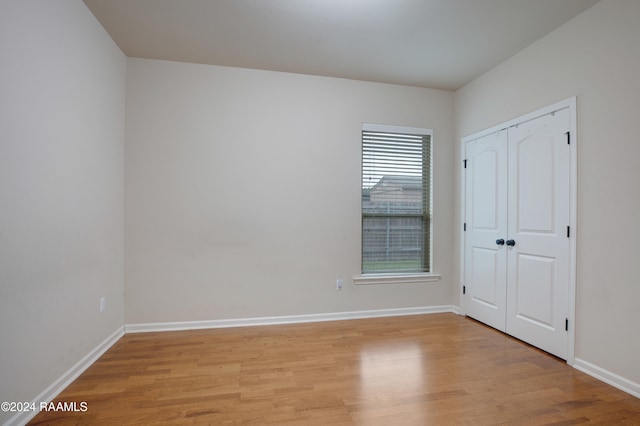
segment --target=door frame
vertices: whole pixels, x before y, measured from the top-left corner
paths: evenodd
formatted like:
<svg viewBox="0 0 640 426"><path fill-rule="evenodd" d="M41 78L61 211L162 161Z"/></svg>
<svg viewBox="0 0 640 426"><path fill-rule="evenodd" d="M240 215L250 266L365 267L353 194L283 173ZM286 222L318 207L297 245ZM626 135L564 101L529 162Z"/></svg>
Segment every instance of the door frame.
<svg viewBox="0 0 640 426"><path fill-rule="evenodd" d="M570 239L569 274L568 329L567 363L572 366L575 361L575 339L576 319L575 315L576 285L576 267L577 261L576 257L577 225L577 143L578 139L577 130L577 99L575 96L553 104L464 137L461 139L460 164L463 165L466 158L466 144L473 140L543 116L569 107L570 125L570 224L571 234ZM466 316L465 298L463 292L463 288L465 284L465 265L466 241L464 228L466 221L466 186L465 167L462 165L460 177L461 186L460 231L460 257L459 314Z"/></svg>

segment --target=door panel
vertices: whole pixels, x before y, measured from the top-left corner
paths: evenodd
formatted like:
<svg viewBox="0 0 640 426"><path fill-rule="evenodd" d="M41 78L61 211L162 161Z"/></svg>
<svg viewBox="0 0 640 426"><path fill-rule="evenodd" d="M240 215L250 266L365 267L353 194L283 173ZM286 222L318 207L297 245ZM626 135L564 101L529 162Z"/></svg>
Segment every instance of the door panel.
<svg viewBox="0 0 640 426"><path fill-rule="evenodd" d="M498 226L499 213L497 204L500 197L504 197L504 194L497 194L498 184L502 176L500 176L501 169L498 165L502 156L497 147L481 141L475 147L475 151L472 157L473 166L471 170L473 181L472 185L473 187L472 218L473 229L488 231L499 231Z"/></svg>
<svg viewBox="0 0 640 426"><path fill-rule="evenodd" d="M519 232L542 233L551 233L555 232L554 202L555 198L554 141L553 135L543 134L533 134L527 136L516 144L512 144L511 149L515 149L517 160L517 181L509 183L516 186L517 200L516 210L517 214L515 226Z"/></svg>
<svg viewBox="0 0 640 426"><path fill-rule="evenodd" d="M506 248L496 244L496 240L505 237L507 230L507 206L506 202L507 190L507 131L501 131L475 140L466 145L466 153L468 161L466 178L467 198L466 208L467 228L465 235L465 260L467 291L466 314L502 331L506 330Z"/></svg>
<svg viewBox="0 0 640 426"><path fill-rule="evenodd" d="M555 259L547 257L524 254L517 255L516 274L518 281L514 286L515 293L515 314L518 319L530 322L535 325L549 329L553 329L554 317L553 308L554 304L555 274Z"/></svg>
<svg viewBox="0 0 640 426"><path fill-rule="evenodd" d="M472 275L475 277L472 295L474 302L482 304L491 309L500 310L504 311L504 307L502 303L503 296L497 294L499 288L501 287L499 281L502 278L498 271L497 265L499 261L498 257L500 254L497 250L474 247L471 256L471 263Z"/></svg>
<svg viewBox="0 0 640 426"><path fill-rule="evenodd" d="M568 345L565 323L568 313L569 256L570 248L565 228L570 224L570 150L565 133L569 130L569 110L565 109L510 128L508 133L509 179L508 235L516 244L507 250L508 263L507 316L507 332L561 358L566 358Z"/></svg>

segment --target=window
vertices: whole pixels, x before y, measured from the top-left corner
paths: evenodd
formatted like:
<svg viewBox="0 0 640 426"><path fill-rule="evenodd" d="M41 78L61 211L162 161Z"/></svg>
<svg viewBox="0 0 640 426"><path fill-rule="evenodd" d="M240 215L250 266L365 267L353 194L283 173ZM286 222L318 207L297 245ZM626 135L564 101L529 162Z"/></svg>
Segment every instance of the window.
<svg viewBox="0 0 640 426"><path fill-rule="evenodd" d="M362 274L395 273L421 273L430 272L431 221L431 130L423 129L364 124L362 134Z"/></svg>

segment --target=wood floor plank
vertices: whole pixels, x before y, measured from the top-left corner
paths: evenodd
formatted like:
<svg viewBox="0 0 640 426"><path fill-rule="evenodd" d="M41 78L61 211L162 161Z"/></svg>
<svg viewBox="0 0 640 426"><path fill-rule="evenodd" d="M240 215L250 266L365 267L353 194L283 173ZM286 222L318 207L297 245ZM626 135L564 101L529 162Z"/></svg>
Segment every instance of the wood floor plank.
<svg viewBox="0 0 640 426"><path fill-rule="evenodd" d="M299 324L126 335L58 396L56 402L87 402L87 412L41 412L31 421L31 425L104 424L241 425L486 425L509 424L539 425L616 424L640 425L640 400L572 368L563 361L472 320L452 314L433 314L401 317Z"/></svg>

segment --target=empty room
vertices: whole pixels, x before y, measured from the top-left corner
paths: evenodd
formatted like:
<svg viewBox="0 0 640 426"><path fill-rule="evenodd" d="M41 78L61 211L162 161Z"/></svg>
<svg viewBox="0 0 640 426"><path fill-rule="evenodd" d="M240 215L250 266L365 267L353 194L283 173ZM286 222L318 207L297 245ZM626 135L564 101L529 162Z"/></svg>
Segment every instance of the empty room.
<svg viewBox="0 0 640 426"><path fill-rule="evenodd" d="M273 425L640 424L640 282L636 268L639 261L640 148L634 127L640 116L640 1L631 0L0 0L0 424L240 424Z"/></svg>

